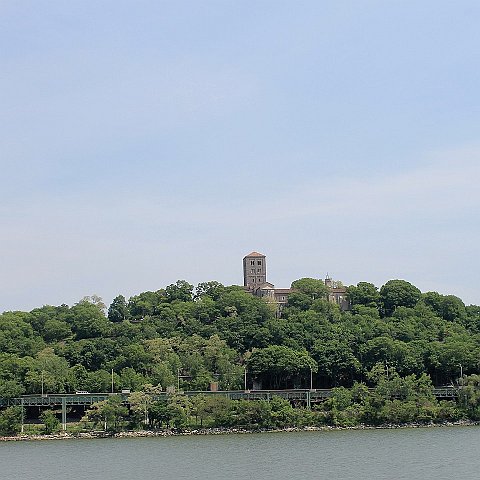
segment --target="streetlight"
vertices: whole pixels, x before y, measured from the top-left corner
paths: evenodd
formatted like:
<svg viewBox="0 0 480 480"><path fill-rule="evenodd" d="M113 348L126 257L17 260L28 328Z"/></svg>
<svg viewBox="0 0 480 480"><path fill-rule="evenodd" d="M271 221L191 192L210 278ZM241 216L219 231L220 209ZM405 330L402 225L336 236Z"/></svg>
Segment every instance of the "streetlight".
<svg viewBox="0 0 480 480"><path fill-rule="evenodd" d="M245 365L244 367L244 389L246 392L247 388L247 369Z"/></svg>
<svg viewBox="0 0 480 480"><path fill-rule="evenodd" d="M311 365L310 368L310 390L313 390L313 371Z"/></svg>

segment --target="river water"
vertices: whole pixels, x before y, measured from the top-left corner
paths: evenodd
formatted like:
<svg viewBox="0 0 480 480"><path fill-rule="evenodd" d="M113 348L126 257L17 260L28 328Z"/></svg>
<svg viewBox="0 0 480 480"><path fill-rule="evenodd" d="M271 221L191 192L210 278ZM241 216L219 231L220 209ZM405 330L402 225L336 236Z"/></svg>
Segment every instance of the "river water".
<svg viewBox="0 0 480 480"><path fill-rule="evenodd" d="M445 427L441 428L417 428L382 430L352 430L312 432L244 434L114 439L81 439L0 443L0 478L20 480L44 479L63 480L82 480L219 479L293 480L299 478L338 480L360 479L425 480L459 479L464 480L480 478L480 427Z"/></svg>

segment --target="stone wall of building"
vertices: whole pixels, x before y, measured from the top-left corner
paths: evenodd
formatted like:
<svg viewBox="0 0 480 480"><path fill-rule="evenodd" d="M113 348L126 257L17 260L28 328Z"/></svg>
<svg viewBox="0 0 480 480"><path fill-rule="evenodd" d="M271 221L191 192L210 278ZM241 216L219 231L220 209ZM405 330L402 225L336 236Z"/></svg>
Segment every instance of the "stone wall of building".
<svg viewBox="0 0 480 480"><path fill-rule="evenodd" d="M273 284L267 281L267 273L266 256L260 253L254 251L244 257L243 262L243 267L244 287L254 295L269 299L277 304L279 309L288 303L288 297L294 291L290 288L275 288ZM335 282L328 275L325 279L325 284L329 290L328 300L338 305L341 310L349 310L350 306L346 294L346 288L339 282Z"/></svg>

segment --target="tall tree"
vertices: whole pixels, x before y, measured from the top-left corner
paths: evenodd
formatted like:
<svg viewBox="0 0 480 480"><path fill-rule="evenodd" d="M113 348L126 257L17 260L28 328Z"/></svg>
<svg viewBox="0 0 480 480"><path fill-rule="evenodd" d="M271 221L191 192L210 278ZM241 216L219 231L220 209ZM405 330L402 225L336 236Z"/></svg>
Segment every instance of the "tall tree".
<svg viewBox="0 0 480 480"><path fill-rule="evenodd" d="M117 295L113 300L109 307L108 312L108 319L112 322L120 322L126 319L128 314L127 302L123 295Z"/></svg>
<svg viewBox="0 0 480 480"><path fill-rule="evenodd" d="M390 280L380 288L380 299L383 309L385 315L391 315L398 306L414 307L421 298L421 293L419 289L410 283L404 280Z"/></svg>
<svg viewBox="0 0 480 480"><path fill-rule="evenodd" d="M22 408L19 406L11 406L13 407L8 407L2 411L0 411L0 435L14 435L20 432L21 427L22 413Z"/></svg>
<svg viewBox="0 0 480 480"><path fill-rule="evenodd" d="M276 389L281 388L292 388L292 382L305 380L310 371L316 372L318 367L314 359L305 351L299 351L283 346L274 345L265 348L254 350L248 359L247 364L248 371L256 378L266 385Z"/></svg>
<svg viewBox="0 0 480 480"><path fill-rule="evenodd" d="M377 307L380 299L380 295L376 286L371 283L365 282L360 282L355 286L351 286L347 287L347 294L349 302L352 306L357 305L363 305L369 307Z"/></svg>
<svg viewBox="0 0 480 480"><path fill-rule="evenodd" d="M291 285L292 289L294 289L304 294L309 296L313 300L320 298L326 298L328 294L328 289L323 280L305 277L294 281Z"/></svg>
<svg viewBox="0 0 480 480"><path fill-rule="evenodd" d="M53 411L49 410L45 410L40 414L40 419L44 425L44 433L48 435L54 433L58 430L60 426L60 422Z"/></svg>
<svg viewBox="0 0 480 480"><path fill-rule="evenodd" d="M193 296L193 286L184 280L179 280L174 284L172 284L166 287L165 291L169 301L179 300L183 302L187 302L192 300Z"/></svg>

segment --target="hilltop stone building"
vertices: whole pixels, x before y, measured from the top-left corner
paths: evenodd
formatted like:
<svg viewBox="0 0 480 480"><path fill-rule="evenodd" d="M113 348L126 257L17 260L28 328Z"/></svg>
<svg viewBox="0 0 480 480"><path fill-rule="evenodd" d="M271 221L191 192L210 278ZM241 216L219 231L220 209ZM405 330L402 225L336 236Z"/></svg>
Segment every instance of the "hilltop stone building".
<svg viewBox="0 0 480 480"><path fill-rule="evenodd" d="M267 281L267 271L266 256L260 253L254 251L243 258L243 266L244 288L254 295L268 299L276 303L280 312L283 306L287 304L289 295L295 290L288 288L275 288L274 284ZM328 300L339 305L341 310L349 310L349 303L346 296L346 288L338 282L334 281L326 275L325 284L329 290Z"/></svg>

